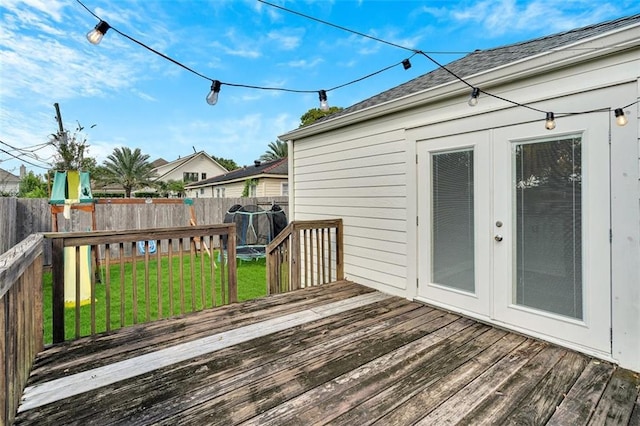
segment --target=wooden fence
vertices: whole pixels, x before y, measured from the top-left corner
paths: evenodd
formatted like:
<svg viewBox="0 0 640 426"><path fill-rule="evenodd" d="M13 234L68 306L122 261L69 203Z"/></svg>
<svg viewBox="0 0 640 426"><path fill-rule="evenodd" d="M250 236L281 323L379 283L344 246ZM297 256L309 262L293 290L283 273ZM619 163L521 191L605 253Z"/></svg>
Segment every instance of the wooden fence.
<svg viewBox="0 0 640 426"><path fill-rule="evenodd" d="M266 247L267 265L267 285L269 294L281 293L305 287L323 284L344 279L343 248L343 227L341 219L329 220L299 221L292 222Z"/></svg>
<svg viewBox="0 0 640 426"><path fill-rule="evenodd" d="M36 355L43 347L42 309L43 295L42 291L43 239L42 235L32 235L0 256L0 353L3 361L0 370L0 424L5 425L12 424L25 385Z"/></svg>
<svg viewBox="0 0 640 426"><path fill-rule="evenodd" d="M96 229L112 231L180 227L190 224L190 207L185 204L163 204L161 199L151 199L148 204L141 199L114 199L111 204L108 199L99 199L99 203L95 205ZM43 233L52 232L52 217L47 199L21 199L0 197L0 254L12 247L19 241L34 233ZM288 216L288 197L261 197L257 198L197 198L192 200L198 225L218 224L223 222L226 211L235 204L245 205L254 204L268 210L272 204L279 204ZM66 220L62 215L58 215L58 230L65 232L85 232L91 229L91 215L85 212L72 210L70 219ZM45 241L44 264L51 265L51 250L50 241ZM121 204L122 200L129 201L143 201L137 204Z"/></svg>
<svg viewBox="0 0 640 426"><path fill-rule="evenodd" d="M217 256L212 249L221 238L236 235L236 224L205 225L132 231L103 231L44 234L52 243L53 269L52 332L54 343L138 323L165 318L237 301L236 238L228 238L227 261L215 262ZM66 307L74 307L71 330L65 331ZM97 258L92 254L99 250L105 254L103 259ZM81 325L87 324L87 329L81 331Z"/></svg>

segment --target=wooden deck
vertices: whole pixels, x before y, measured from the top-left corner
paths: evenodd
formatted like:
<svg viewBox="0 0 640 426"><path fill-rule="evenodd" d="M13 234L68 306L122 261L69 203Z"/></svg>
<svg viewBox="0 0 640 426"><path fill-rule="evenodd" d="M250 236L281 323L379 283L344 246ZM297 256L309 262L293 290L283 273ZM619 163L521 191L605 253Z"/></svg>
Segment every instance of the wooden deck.
<svg viewBox="0 0 640 426"><path fill-rule="evenodd" d="M640 424L640 375L553 345L495 328L431 307L384 295L350 282L339 282L206 311L176 319L153 322L45 349L36 361L15 423L22 425L110 424L213 425L252 424L293 425L334 424L350 425L539 424L565 425Z"/></svg>

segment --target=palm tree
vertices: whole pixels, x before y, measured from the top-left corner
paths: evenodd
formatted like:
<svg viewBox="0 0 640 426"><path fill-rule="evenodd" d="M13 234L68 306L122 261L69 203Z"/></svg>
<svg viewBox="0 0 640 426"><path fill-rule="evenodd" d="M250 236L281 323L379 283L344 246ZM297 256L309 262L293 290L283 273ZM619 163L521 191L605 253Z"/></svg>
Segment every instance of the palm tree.
<svg viewBox="0 0 640 426"><path fill-rule="evenodd" d="M268 144L268 149L262 156L261 154L260 160L266 161L270 161L278 159L287 157L288 151L287 143L278 139L277 140Z"/></svg>
<svg viewBox="0 0 640 426"><path fill-rule="evenodd" d="M154 176L153 167L148 161L150 155L142 154L139 148L132 150L126 146L122 148L115 148L113 153L107 157L102 166L102 178L105 184L119 184L124 188L126 197L130 198L132 190L146 186L151 184Z"/></svg>

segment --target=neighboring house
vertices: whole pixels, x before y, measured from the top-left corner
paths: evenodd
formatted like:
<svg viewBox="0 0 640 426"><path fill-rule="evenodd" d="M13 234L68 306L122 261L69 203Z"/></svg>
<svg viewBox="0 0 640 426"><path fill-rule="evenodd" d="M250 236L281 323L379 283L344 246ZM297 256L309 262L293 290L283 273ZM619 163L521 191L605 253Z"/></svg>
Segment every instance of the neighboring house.
<svg viewBox="0 0 640 426"><path fill-rule="evenodd" d="M157 176L155 180L164 181L175 180L182 181L186 184L203 180L226 173L228 171L209 155L203 151L201 151L158 166L154 169ZM165 160L159 159L155 163Z"/></svg>
<svg viewBox="0 0 640 426"><path fill-rule="evenodd" d="M13 175L13 174L3 169L0 169L0 194L6 195L10 195L14 196L19 193L19 188L22 175L23 177L26 173L26 169L23 164L20 169L20 176Z"/></svg>
<svg viewBox="0 0 640 426"><path fill-rule="evenodd" d="M168 162L162 158L158 158L151 163L154 167L155 176L154 180L167 182L171 180L184 181L186 184L197 181L220 175L228 171L204 151L202 151ZM116 185L107 185L107 186L95 188L94 192L105 193L124 193L123 187ZM156 192L155 188L145 187L132 192L141 192L145 193L152 192Z"/></svg>
<svg viewBox="0 0 640 426"><path fill-rule="evenodd" d="M441 68L352 106L323 120L280 136L289 143L289 214L293 220L342 218L344 222L344 265L347 278L389 293L428 303L619 363L640 372L640 200L639 174L640 14L500 48L477 51L447 65L448 70L465 79L469 86ZM466 105L473 86L504 99L481 94L476 107ZM555 112L556 129L545 129L545 111ZM627 126L617 126L614 110L624 108ZM531 106L539 111L508 103L506 99Z"/></svg>
<svg viewBox="0 0 640 426"><path fill-rule="evenodd" d="M248 186L248 197L263 197L284 196L288 195L288 164L287 157L267 162L256 161L253 166L246 166L219 176L193 183L186 186L187 197L196 198L230 198L241 197L246 186Z"/></svg>

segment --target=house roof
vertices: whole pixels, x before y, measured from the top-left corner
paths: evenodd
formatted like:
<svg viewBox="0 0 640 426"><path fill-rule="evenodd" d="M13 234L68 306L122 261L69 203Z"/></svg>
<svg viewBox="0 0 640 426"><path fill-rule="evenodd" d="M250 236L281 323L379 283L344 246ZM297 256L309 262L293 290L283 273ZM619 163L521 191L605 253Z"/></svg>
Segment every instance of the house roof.
<svg viewBox="0 0 640 426"><path fill-rule="evenodd" d="M150 164L155 168L157 168L164 165L168 164L168 161L162 158L159 158L155 160Z"/></svg>
<svg viewBox="0 0 640 426"><path fill-rule="evenodd" d="M210 185L210 184L227 182L245 179L255 177L273 177L288 176L288 159L285 157L280 159L264 162L256 161L254 165L250 166L246 166L218 176L193 183L186 186L186 188L190 188Z"/></svg>
<svg viewBox="0 0 640 426"><path fill-rule="evenodd" d="M522 42L484 50L477 50L444 66L456 76L466 79L471 76L531 57L586 39L607 33L621 28L640 23L640 14L609 21ZM345 115L369 108L414 94L457 80L456 77L442 68L438 68L430 72L357 103L338 112L318 120L309 126L332 120ZM288 136L284 135L280 139L286 140ZM288 133L295 133L295 129Z"/></svg>
<svg viewBox="0 0 640 426"><path fill-rule="evenodd" d="M161 160L166 162L165 163L154 167L154 171L157 172L160 167L167 167L167 171L161 174L158 173L156 180L160 180L164 176L172 172L177 168L190 162L196 158L200 156L204 156L224 170L227 170L204 151L200 151L195 153L178 159L171 162L167 162L161 158L155 161Z"/></svg>
<svg viewBox="0 0 640 426"><path fill-rule="evenodd" d="M5 170L0 168L0 182L8 183L9 182L19 182L20 178L17 176Z"/></svg>

